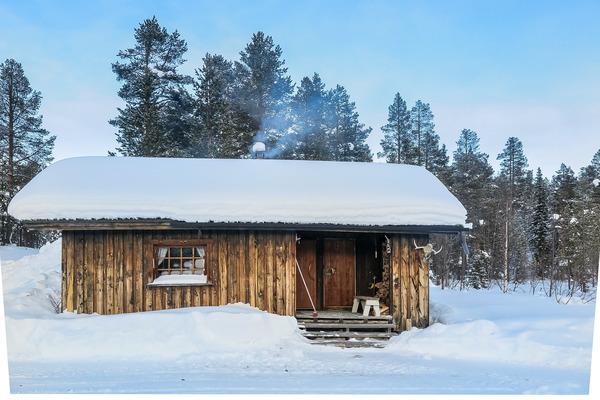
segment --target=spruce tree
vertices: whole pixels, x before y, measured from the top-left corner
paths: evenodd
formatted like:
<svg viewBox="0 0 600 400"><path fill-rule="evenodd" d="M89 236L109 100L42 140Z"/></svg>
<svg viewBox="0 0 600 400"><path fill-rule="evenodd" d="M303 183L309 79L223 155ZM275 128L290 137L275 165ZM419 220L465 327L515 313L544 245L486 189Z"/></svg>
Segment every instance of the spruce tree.
<svg viewBox="0 0 600 400"><path fill-rule="evenodd" d="M253 137L248 125L249 119L245 113L241 111L237 97L237 88L233 64L220 55L205 54L201 68L195 71L196 77L194 84L194 100L195 106L194 115L196 123L191 135L191 141L189 151L191 156L197 157L226 158L240 158L248 155L248 147Z"/></svg>
<svg viewBox="0 0 600 400"><path fill-rule="evenodd" d="M532 234L532 245L533 255L536 266L536 274L542 279L546 279L548 274L550 247L550 240L551 234L550 230L549 197L548 182L544 177L540 168L538 168L536 174L534 185L534 202L532 224L531 228Z"/></svg>
<svg viewBox="0 0 600 400"><path fill-rule="evenodd" d="M40 92L32 89L20 63L12 59L8 59L0 65L0 171L0 240L0 244L15 243L21 245L38 246L44 235L36 234L27 234L24 228L7 213L8 204L14 195L29 181L52 161L52 154L55 138L42 125L42 117L39 113L42 97Z"/></svg>
<svg viewBox="0 0 600 400"><path fill-rule="evenodd" d="M584 234L582 240L582 266L581 281L592 285L596 285L598 280L598 271L600 268L600 149L594 156L590 164L581 169L578 181L578 196L581 200L579 223Z"/></svg>
<svg viewBox="0 0 600 400"><path fill-rule="evenodd" d="M577 180L573 170L568 166L563 163L555 174L552 180L552 211L555 216L557 227L557 239L555 243L555 253L557 256L556 264L558 267L558 279L567 279L569 289L573 290L573 282L577 274L577 267L582 265L580 258L582 250L579 246L583 241L580 220L580 216L583 211L581 207L581 203L577 196Z"/></svg>
<svg viewBox="0 0 600 400"><path fill-rule="evenodd" d="M476 288L487 287L491 266L490 255L492 251L489 240L490 228L495 212L490 201L490 191L493 185L493 170L488 161L488 155L480 151L479 144L479 138L476 132L468 129L462 129L457 142L457 148L453 155L453 162L451 166L450 189L467 209L467 222L472 223L472 230L467 239L471 253L470 261L467 267L467 274L470 285Z"/></svg>
<svg viewBox="0 0 600 400"><path fill-rule="evenodd" d="M469 262L467 274L467 281L468 285L476 289L486 288L489 286L488 277L489 259L488 261L487 253L479 249L474 249L471 255Z"/></svg>
<svg viewBox="0 0 600 400"><path fill-rule="evenodd" d="M371 132L371 128L365 128L364 124L360 123L358 113L354 102L350 101L349 95L344 87L337 85L335 89L330 90L327 97L327 108L329 111L328 123L331 129L330 138L332 150L332 159L338 161L372 161L372 155L368 145L365 142Z"/></svg>
<svg viewBox="0 0 600 400"><path fill-rule="evenodd" d="M476 132L468 129L463 129L457 142L457 148L453 154L452 175L451 179L452 183L451 189L466 207L468 214L468 222L473 223L475 227L481 223L485 218L489 190L493 183L492 178L493 170L488 161L488 155L480 151L479 144L479 138Z"/></svg>
<svg viewBox="0 0 600 400"><path fill-rule="evenodd" d="M334 158L332 148L328 120L327 108L329 97L324 84L319 76L316 72L312 78L306 77L303 78L293 98L292 105L294 122L291 130L294 136L287 139L286 143L290 145L283 150L288 157L305 160L330 160ZM293 155L287 154L291 151Z"/></svg>
<svg viewBox="0 0 600 400"><path fill-rule="evenodd" d="M236 76L239 86L240 105L249 117L248 132L243 133L255 136L255 140L259 140L267 143L267 152L276 157L282 151L279 147L279 142L285 136L291 123L290 103L293 92L293 85L287 71L280 46L274 44L273 38L259 31L253 34L251 40L240 54L240 61L235 63Z"/></svg>
<svg viewBox="0 0 600 400"><path fill-rule="evenodd" d="M402 98L399 93L395 93L393 102L388 109L388 117L387 124L381 127L384 137L381 142L382 152L378 153L378 157L385 157L386 161L390 163L406 163L413 164L415 161L415 148L411 137L410 114L407 109L406 103Z"/></svg>
<svg viewBox="0 0 600 400"><path fill-rule="evenodd" d="M125 102L125 108L118 108L118 116L109 122L118 129L117 138L119 145L117 150L121 155L138 156L167 156L181 153L185 144L180 143L180 128L172 125L175 121L187 118L177 101L183 101L182 86L191 83L191 78L179 73L178 68L185 61L183 57L187 49L187 45L177 31L170 33L158 23L157 18L145 19L135 30L135 46L118 52L119 60L111 66L119 82L123 83L118 93L120 98ZM177 115L179 109L181 114Z"/></svg>
<svg viewBox="0 0 600 400"><path fill-rule="evenodd" d="M552 180L553 194L553 210L555 214L558 214L559 218L564 214L569 203L573 203L576 198L577 180L573 170L568 166L563 163L558 170Z"/></svg>
<svg viewBox="0 0 600 400"><path fill-rule="evenodd" d="M192 147L193 132L198 124L194 118L195 104L193 98L188 91L183 88L179 88L171 91L165 104L162 124L166 137L168 137L174 145L165 149L161 156L170 157L190 157L189 151Z"/></svg>

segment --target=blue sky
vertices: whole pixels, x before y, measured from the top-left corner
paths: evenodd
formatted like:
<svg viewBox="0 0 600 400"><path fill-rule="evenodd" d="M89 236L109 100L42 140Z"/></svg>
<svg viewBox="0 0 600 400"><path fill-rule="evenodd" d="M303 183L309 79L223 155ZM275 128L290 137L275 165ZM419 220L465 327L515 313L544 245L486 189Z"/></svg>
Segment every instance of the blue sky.
<svg viewBox="0 0 600 400"><path fill-rule="evenodd" d="M430 103L441 140L453 151L458 132L463 128L475 129L480 135L482 148L493 162L509 136L520 136L532 168L540 166L548 176L564 161L576 170L588 163L600 144L600 2L596 1L330 1L69 1L4 1L0 5L0 59L14 58L22 63L33 87L41 91L44 97L42 110L47 128L57 135L56 159L80 155L104 154L115 147L114 130L108 123L120 102L116 94L118 86L110 66L119 50L133 45L133 29L145 18L155 15L169 31L177 29L188 43L187 63L182 70L191 73L206 52L219 53L233 60L257 29L269 33L282 48L290 73L295 81L318 71L329 87L339 83L347 88L365 124L374 127L368 143L375 152L379 151L380 127L385 123L387 108L395 92L399 92L410 104L419 99Z"/></svg>

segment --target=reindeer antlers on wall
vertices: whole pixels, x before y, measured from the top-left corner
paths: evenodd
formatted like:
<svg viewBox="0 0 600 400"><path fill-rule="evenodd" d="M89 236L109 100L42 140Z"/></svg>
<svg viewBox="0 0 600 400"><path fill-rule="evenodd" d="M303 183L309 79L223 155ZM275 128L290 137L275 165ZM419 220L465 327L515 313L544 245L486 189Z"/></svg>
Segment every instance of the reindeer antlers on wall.
<svg viewBox="0 0 600 400"><path fill-rule="evenodd" d="M416 242L417 241L413 240L415 248L416 249L422 249L424 253L426 259L430 258L432 254L436 255L443 249L442 245L438 251L434 250L433 245L430 243L424 246L417 246Z"/></svg>

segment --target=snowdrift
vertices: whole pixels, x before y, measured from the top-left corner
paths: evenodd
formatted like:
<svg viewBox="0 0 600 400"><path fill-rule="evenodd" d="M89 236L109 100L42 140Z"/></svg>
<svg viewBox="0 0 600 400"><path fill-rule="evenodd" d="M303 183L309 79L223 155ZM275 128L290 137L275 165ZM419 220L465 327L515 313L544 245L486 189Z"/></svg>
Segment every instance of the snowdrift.
<svg viewBox="0 0 600 400"><path fill-rule="evenodd" d="M186 357L199 357L203 359L247 356L261 352L273 351L292 344L296 347L308 346L299 333L295 319L270 314L244 304L236 304L219 307L202 307L172 310L107 316L93 315L79 315L68 313L57 314L53 312L48 295L57 296L60 292L60 257L61 243L57 241L42 248L38 254L26 256L18 260L3 262L2 268L9 360L14 361L33 361L46 362L86 360L133 360L150 359L168 360Z"/></svg>
<svg viewBox="0 0 600 400"><path fill-rule="evenodd" d="M296 320L290 317L280 317L260 311L242 304L219 307L196 308L106 316L91 315L74 318L32 319L7 319L7 329L9 356L12 361L58 361L111 360L115 361L138 360L174 360L188 357L205 360L217 357L243 357L260 352L276 351L282 346L297 345L306 345L297 330Z"/></svg>
<svg viewBox="0 0 600 400"><path fill-rule="evenodd" d="M494 322L487 320L477 320L469 322L447 325L436 323L425 329L413 329L393 338L387 348L388 351L406 355L416 355L431 358L442 358L491 362L525 365L543 365L556 368L590 369L591 353L590 348L577 348L543 344L529 338L527 334L511 335L506 333Z"/></svg>
<svg viewBox="0 0 600 400"><path fill-rule="evenodd" d="M7 255L0 260L2 276L5 313L7 317L16 318L24 318L30 316L35 318L53 316L53 310L48 296L60 297L61 279L60 267L61 257L61 242L59 240L44 246L39 250L29 249L18 252L14 246L1 247L0 255Z"/></svg>

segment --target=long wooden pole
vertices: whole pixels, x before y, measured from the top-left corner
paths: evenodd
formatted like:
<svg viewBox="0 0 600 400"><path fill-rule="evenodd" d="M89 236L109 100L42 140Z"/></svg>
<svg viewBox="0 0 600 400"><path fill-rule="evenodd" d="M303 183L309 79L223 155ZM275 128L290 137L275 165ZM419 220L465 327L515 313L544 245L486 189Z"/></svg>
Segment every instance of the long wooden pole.
<svg viewBox="0 0 600 400"><path fill-rule="evenodd" d="M317 318L318 314L311 295L306 283L300 267L296 257L295 261L297 269L299 273L304 286L308 295L311 305L313 309L313 318Z"/></svg>

